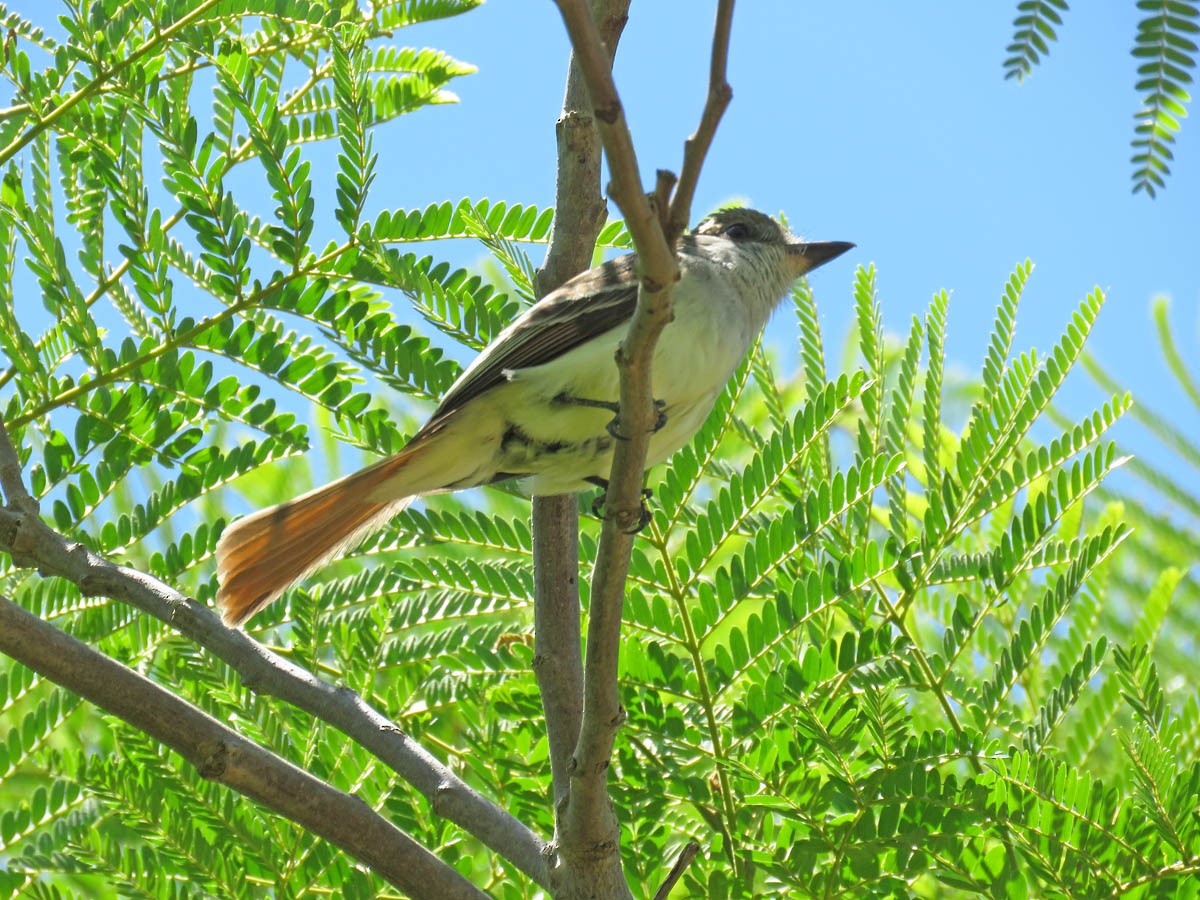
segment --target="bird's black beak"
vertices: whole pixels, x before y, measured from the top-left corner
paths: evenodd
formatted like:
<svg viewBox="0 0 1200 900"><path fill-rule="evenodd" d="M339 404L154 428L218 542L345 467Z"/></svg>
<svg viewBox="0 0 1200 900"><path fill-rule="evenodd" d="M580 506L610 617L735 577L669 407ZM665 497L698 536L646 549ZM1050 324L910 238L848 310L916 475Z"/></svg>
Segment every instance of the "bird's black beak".
<svg viewBox="0 0 1200 900"><path fill-rule="evenodd" d="M838 241L824 241L820 242L794 243L788 246L789 255L794 263L797 276L802 275L834 259L855 247L854 243Z"/></svg>

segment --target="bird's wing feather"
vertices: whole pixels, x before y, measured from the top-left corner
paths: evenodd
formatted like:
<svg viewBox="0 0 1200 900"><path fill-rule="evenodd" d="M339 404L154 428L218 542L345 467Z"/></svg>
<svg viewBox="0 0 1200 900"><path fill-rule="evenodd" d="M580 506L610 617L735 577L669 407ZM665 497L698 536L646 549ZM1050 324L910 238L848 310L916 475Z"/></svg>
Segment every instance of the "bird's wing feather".
<svg viewBox="0 0 1200 900"><path fill-rule="evenodd" d="M493 344L489 345L448 391L430 420L431 425L507 379L506 372L545 364L589 340L626 322L632 317L637 302L636 258L630 255L615 259L576 277L538 302L510 325Z"/></svg>

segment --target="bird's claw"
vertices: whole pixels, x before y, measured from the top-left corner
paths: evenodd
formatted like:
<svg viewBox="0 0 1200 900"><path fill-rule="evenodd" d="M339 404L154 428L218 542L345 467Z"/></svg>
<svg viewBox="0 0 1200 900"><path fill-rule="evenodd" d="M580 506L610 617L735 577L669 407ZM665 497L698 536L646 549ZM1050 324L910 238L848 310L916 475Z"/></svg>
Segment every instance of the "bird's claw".
<svg viewBox="0 0 1200 900"><path fill-rule="evenodd" d="M657 414L655 423L651 433L656 433L664 428L668 420L665 410L666 406L666 401L657 398L653 402Z"/></svg>
<svg viewBox="0 0 1200 900"><path fill-rule="evenodd" d="M625 532L629 534L636 534L642 531L651 523L653 516L646 503L651 499L653 495L650 489L646 488L642 490L641 495L639 518L637 525Z"/></svg>
<svg viewBox="0 0 1200 900"><path fill-rule="evenodd" d="M625 530L625 534L637 534L646 528L652 520L653 516L646 503L653 497L652 489L644 488L641 493L640 509L637 524L633 527ZM601 488L602 492L595 497L591 505L591 512L596 518L603 519L609 518L608 514L602 511L607 493L608 481L598 478L588 478L587 480Z"/></svg>
<svg viewBox="0 0 1200 900"><path fill-rule="evenodd" d="M657 433L663 429L667 423L668 419L665 411L666 407L666 401L656 398L653 402L656 414L656 419L650 431L651 435ZM619 417L619 410L618 413L606 426L606 430L609 435L615 439L623 441L628 440L627 436L621 434L617 429L617 425Z"/></svg>

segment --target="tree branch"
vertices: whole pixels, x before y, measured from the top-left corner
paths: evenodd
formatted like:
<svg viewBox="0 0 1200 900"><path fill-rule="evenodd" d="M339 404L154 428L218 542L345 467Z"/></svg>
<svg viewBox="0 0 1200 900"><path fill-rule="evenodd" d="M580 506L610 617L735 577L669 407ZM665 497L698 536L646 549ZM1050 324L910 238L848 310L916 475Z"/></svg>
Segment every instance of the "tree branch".
<svg viewBox="0 0 1200 900"><path fill-rule="evenodd" d="M625 439L617 441L605 501L606 515L594 570L584 672L584 705L579 738L572 761L572 785L560 827L560 851L564 857L618 855L618 828L607 793L607 778L616 734L626 715L620 703L617 677L624 589L635 527L641 516L641 489L649 440L655 421L651 381L654 350L663 328L671 319L670 291L680 275L673 248L690 215L690 204L703 159L731 93L724 79L733 6L732 0L721 0L715 32L709 95L700 126L685 148L685 182L667 216L666 203L674 176L659 172L653 203L644 191L631 138L597 27L582 0L556 0L587 87L612 177L608 192L620 208L638 254L639 302L616 357L621 379L616 429Z"/></svg>
<svg viewBox="0 0 1200 900"><path fill-rule="evenodd" d="M560 852L580 867L598 851L608 854L619 868L619 833L606 789L615 735L626 715L620 703L617 679L624 584L630 557L634 529L641 516L641 488L647 451L656 416L651 394L651 361L659 334L670 319L670 291L678 275L678 267L659 220L643 190L633 147L602 42L590 13L582 0L557 0L588 90L612 177L608 191L621 210L637 249L640 281L638 305L617 355L621 387L616 429L628 439L617 441L605 504L606 512L593 578L584 673L584 705L579 739L573 756L571 792L560 823Z"/></svg>
<svg viewBox="0 0 1200 900"><path fill-rule="evenodd" d="M583 0L556 0L572 43L575 61L579 65L587 88L612 177L607 190L621 210L638 253L643 290L656 296L677 279L677 268L672 247L666 240L642 187L636 156L619 97L612 78L606 50L596 24Z"/></svg>
<svg viewBox="0 0 1200 900"><path fill-rule="evenodd" d="M0 422L0 491L2 491L8 505L14 507L22 512L34 515L38 515L38 503L28 492L22 480L19 456L6 430Z"/></svg>
<svg viewBox="0 0 1200 900"><path fill-rule="evenodd" d="M681 851L679 856L663 883L655 893L653 900L667 900L670 893L700 850L700 845L694 841L689 841Z"/></svg>
<svg viewBox="0 0 1200 900"><path fill-rule="evenodd" d="M176 629L237 670L247 688L282 699L334 726L374 755L429 800L433 812L459 825L544 887L549 878L545 842L518 820L479 794L352 690L332 685L267 649L238 630L226 628L214 612L150 576L110 562L54 532L35 515L11 507L0 509L0 551L8 551L18 565L35 567L44 575L57 575L77 585L83 594L105 596L130 604ZM0 469L20 465L9 440L0 440Z"/></svg>
<svg viewBox="0 0 1200 900"><path fill-rule="evenodd" d="M584 707L579 740L573 759L573 781L562 828L562 853L595 852L597 848L617 846L617 827L607 794L607 775L616 733L626 715L620 704L617 679L624 586L630 558L634 527L641 515L641 489L648 446L655 419L651 381L654 347L671 316L670 291L680 272L674 256L675 227L664 230L662 200L652 205L643 190L633 144L597 29L582 0L557 0L590 96L612 177L608 192L620 208L637 250L640 282L637 308L616 358L621 375L620 408L615 428L627 439L617 441L605 504L607 512L595 565L584 672ZM690 182L672 207L671 223L678 214L686 224L695 183L708 146L729 97L724 75L732 11L732 0L723 0L719 8L709 98L700 127L688 144L687 174ZM667 194L667 177L659 175L655 196Z"/></svg>
<svg viewBox="0 0 1200 900"><path fill-rule="evenodd" d="M734 0L719 0L713 39L708 96L697 129L685 142L683 167L670 209L667 235L672 241L684 232L689 222L692 202L703 164L719 123L732 98L732 89L727 81L726 74L734 5Z"/></svg>
<svg viewBox="0 0 1200 900"><path fill-rule="evenodd" d="M533 498L535 671L546 720L555 809L569 796L569 762L579 736L583 699L583 670L580 630L577 500L574 495ZM598 235L608 211L600 191L601 147L581 73L573 57L569 64L562 114L556 124L557 158L555 217L545 261L535 280L539 297L544 296L590 265ZM599 0L593 7L607 49L610 67L625 21L630 0Z"/></svg>
<svg viewBox="0 0 1200 900"><path fill-rule="evenodd" d="M343 792L247 739L162 687L39 619L7 598L0 595L0 650L38 673L80 695L181 754L205 778L230 787L329 841L372 868L379 876L414 897L480 899L488 896L354 795Z"/></svg>
<svg viewBox="0 0 1200 900"><path fill-rule="evenodd" d="M534 582L534 622L535 646L532 664L545 717L551 769L553 801L556 809L569 793L569 767L571 755L578 737L582 712L582 653L580 643L580 614L578 584L578 517L576 494L534 498L532 514Z"/></svg>

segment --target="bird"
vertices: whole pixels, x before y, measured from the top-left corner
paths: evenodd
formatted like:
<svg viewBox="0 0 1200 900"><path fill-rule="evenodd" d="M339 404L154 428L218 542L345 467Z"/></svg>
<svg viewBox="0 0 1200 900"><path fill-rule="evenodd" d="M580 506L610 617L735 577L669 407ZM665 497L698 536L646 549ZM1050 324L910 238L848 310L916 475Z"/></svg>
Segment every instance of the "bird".
<svg viewBox="0 0 1200 900"><path fill-rule="evenodd" d="M236 520L223 531L217 544L218 608L226 625L239 626L278 598L292 584L353 547L419 496L512 480L525 492L537 496L575 493L606 484L617 434L611 428L619 394L619 372L614 358L636 308L639 276L636 254L628 254L586 270L537 302L501 331L462 372L427 421L398 453L296 498ZM651 378L660 421L648 444L647 467L668 459L697 432L739 363L743 360L796 279L850 250L854 244L840 241L804 242L764 213L745 208L726 208L713 213L676 242L679 278L672 291L672 316L654 350Z"/></svg>

